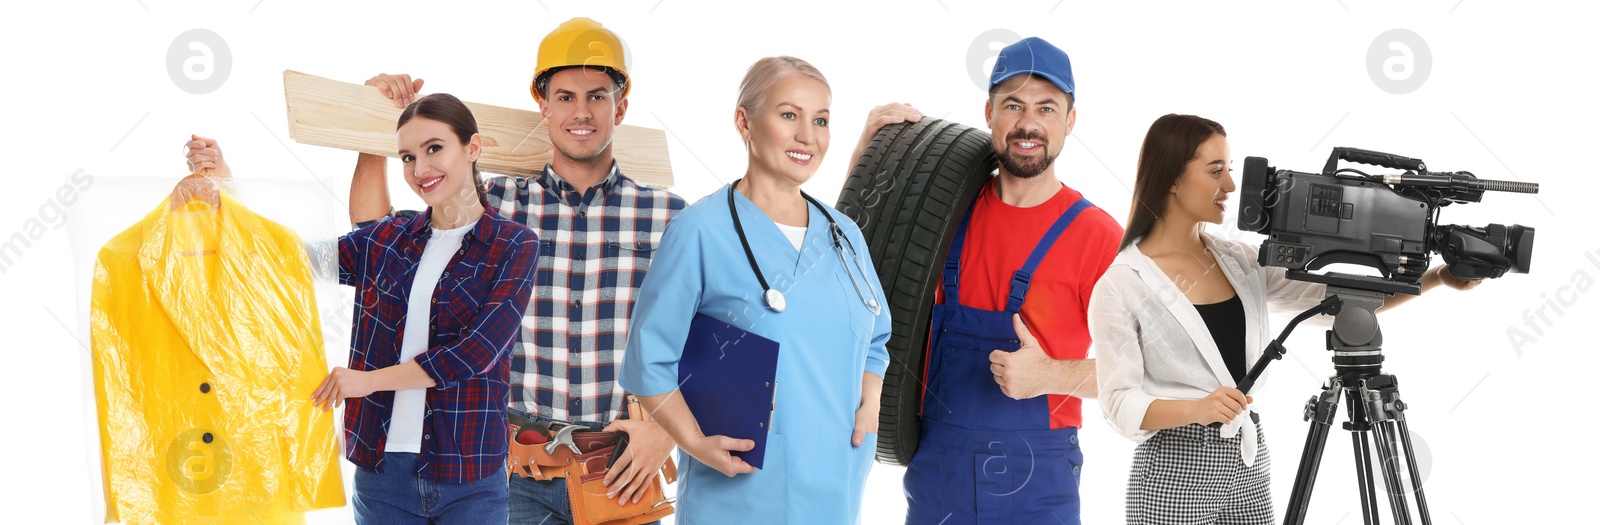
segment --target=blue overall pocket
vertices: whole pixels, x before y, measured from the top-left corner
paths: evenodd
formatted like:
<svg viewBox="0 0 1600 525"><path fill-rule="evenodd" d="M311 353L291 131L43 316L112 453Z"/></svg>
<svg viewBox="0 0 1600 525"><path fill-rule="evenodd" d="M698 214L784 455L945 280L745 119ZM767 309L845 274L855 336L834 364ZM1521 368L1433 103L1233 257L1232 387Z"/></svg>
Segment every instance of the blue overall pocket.
<svg viewBox="0 0 1600 525"><path fill-rule="evenodd" d="M1000 389L991 368L990 355L995 350L1014 351L1017 347L1015 340L978 337L950 328L941 328L933 356L938 362L939 370L930 385L931 394L924 404L924 415L964 428L976 430L1009 430L1025 428L1024 404L1005 395ZM940 412L936 415L929 415L936 410Z"/></svg>
<svg viewBox="0 0 1600 525"><path fill-rule="evenodd" d="M974 474L976 478L976 513L981 518L996 517L996 522L1047 523L1075 519L1079 513L1079 478L1081 473L1082 455L1077 445L1075 431L1057 430L1044 433L1030 432L989 440L975 453ZM1058 434L1072 432L1068 438Z"/></svg>

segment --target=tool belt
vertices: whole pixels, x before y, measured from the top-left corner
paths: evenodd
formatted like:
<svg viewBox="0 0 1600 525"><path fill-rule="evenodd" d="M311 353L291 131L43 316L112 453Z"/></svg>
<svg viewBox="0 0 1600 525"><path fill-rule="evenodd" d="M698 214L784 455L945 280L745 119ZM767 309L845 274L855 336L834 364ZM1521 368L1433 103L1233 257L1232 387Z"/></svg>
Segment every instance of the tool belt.
<svg viewBox="0 0 1600 525"><path fill-rule="evenodd" d="M620 504L606 496L608 489L604 485L604 479L620 447L626 447L627 437L624 432L609 432L556 422L534 421L511 412L509 419L509 441L508 472L512 475L539 480L564 479L567 487L574 525L637 525L659 520L674 513L673 501L665 498L662 479L668 484L676 481L676 465L669 456L661 470L661 477L656 477L645 487L643 496L636 502ZM633 396L628 396L629 419L649 421Z"/></svg>

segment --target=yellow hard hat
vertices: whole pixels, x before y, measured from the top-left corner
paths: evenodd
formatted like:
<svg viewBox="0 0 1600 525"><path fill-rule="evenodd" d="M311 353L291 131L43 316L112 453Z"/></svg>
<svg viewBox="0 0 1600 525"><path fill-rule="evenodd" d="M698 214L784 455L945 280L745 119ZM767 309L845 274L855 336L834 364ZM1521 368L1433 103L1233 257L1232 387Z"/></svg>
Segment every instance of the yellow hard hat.
<svg viewBox="0 0 1600 525"><path fill-rule="evenodd" d="M539 85L540 77L554 69L577 66L603 67L611 69L621 76L622 98L627 95L631 87L631 80L626 72L627 62L624 45L617 35L592 19L580 17L571 19L561 24L541 41L538 51L536 69L530 91L536 100L541 100Z"/></svg>

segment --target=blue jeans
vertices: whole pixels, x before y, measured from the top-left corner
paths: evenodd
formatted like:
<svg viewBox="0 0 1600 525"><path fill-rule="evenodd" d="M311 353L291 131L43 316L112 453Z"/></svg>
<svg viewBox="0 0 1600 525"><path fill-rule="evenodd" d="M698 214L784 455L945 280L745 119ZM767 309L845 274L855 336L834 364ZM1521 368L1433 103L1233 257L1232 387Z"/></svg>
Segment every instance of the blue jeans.
<svg viewBox="0 0 1600 525"><path fill-rule="evenodd" d="M419 477L416 473L417 453L385 453L382 473L357 469L354 475L354 495L352 499L356 524L361 525L380 525L431 524L440 525L498 523L507 521L508 497L504 469L475 481L462 484L441 484Z"/></svg>
<svg viewBox="0 0 1600 525"><path fill-rule="evenodd" d="M571 525L571 511L565 479L537 480L512 475L509 481L509 525Z"/></svg>

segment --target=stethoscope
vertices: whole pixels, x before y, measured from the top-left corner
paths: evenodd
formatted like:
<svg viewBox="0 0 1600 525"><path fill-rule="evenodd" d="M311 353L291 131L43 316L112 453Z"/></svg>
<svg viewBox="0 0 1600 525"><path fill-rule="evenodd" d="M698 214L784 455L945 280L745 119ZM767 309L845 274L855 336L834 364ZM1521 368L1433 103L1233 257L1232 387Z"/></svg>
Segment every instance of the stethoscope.
<svg viewBox="0 0 1600 525"><path fill-rule="evenodd" d="M830 237L845 270L863 303L874 316L880 313L881 307L874 293L864 288L862 282L867 279L866 272L853 246L844 232L822 204L802 191L801 194L804 199L819 210L829 224ZM741 181L736 180L728 187L728 203L734 226L751 268L764 290L763 296L768 308L780 313L786 309L786 299L781 292L771 287L765 279L754 256L742 226L735 202L736 185ZM861 282L856 279L856 272L862 273Z"/></svg>

